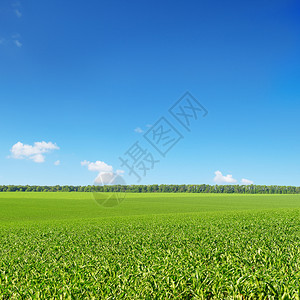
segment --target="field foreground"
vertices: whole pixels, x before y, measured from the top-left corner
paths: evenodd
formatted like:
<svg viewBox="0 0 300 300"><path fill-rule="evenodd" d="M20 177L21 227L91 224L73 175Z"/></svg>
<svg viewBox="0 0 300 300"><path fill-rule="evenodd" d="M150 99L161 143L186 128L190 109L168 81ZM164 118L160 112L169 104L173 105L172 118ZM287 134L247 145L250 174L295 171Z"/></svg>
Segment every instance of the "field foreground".
<svg viewBox="0 0 300 300"><path fill-rule="evenodd" d="M157 194L128 194L125 199L119 206L108 208L100 206L95 202L91 193L0 193L0 299L65 299L92 298L117 299L121 298L136 299L164 299L168 298L195 299L299 299L300 287L300 195Z"/></svg>

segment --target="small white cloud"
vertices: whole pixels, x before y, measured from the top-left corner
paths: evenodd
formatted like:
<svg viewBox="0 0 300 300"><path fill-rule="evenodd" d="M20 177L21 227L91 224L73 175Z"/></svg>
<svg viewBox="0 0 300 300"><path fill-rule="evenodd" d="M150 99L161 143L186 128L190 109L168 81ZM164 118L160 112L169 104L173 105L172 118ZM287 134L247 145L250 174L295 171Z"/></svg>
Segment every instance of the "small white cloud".
<svg viewBox="0 0 300 300"><path fill-rule="evenodd" d="M20 48L20 46L21 48L23 44L18 40L14 40L15 45Z"/></svg>
<svg viewBox="0 0 300 300"><path fill-rule="evenodd" d="M126 172L123 170L116 170L116 174L123 176L120 174L124 174Z"/></svg>
<svg viewBox="0 0 300 300"><path fill-rule="evenodd" d="M50 142L47 143L43 141L44 142L35 142L33 146L32 145L24 144L20 142L18 142L12 146L10 150L11 154L10 158L21 159L30 159L37 163L41 163L45 161L45 156L44 154L49 152L53 150L58 150L59 148L57 145Z"/></svg>
<svg viewBox="0 0 300 300"><path fill-rule="evenodd" d="M143 133L144 131L139 127L138 127L133 130L137 133Z"/></svg>
<svg viewBox="0 0 300 300"><path fill-rule="evenodd" d="M81 162L82 167L83 166L87 166L89 171L106 172L111 172L113 171L113 167L109 165L104 162L101 161L91 162L85 160Z"/></svg>
<svg viewBox="0 0 300 300"><path fill-rule="evenodd" d="M21 18L22 16L22 14L19 9L15 9L15 13L18 18Z"/></svg>
<svg viewBox="0 0 300 300"><path fill-rule="evenodd" d="M241 181L241 183L245 185L249 185L254 184L254 182L250 180L246 179L243 178Z"/></svg>
<svg viewBox="0 0 300 300"><path fill-rule="evenodd" d="M112 172L100 172L96 178L95 177L94 183L97 184L103 185L108 184L113 184L114 180L114 179L116 176L116 174Z"/></svg>
<svg viewBox="0 0 300 300"><path fill-rule="evenodd" d="M0 45L4 45L5 43L5 39L4 38L0 38Z"/></svg>
<svg viewBox="0 0 300 300"><path fill-rule="evenodd" d="M60 160L58 160L54 162L55 167L56 166L60 165Z"/></svg>
<svg viewBox="0 0 300 300"><path fill-rule="evenodd" d="M82 167L83 166L87 166L90 162L85 160L81 162Z"/></svg>
<svg viewBox="0 0 300 300"><path fill-rule="evenodd" d="M153 126L151 124L147 124L146 127L149 128Z"/></svg>
<svg viewBox="0 0 300 300"><path fill-rule="evenodd" d="M113 172L100 172L94 181L94 184L99 185L122 185L126 184L123 178L123 176Z"/></svg>
<svg viewBox="0 0 300 300"><path fill-rule="evenodd" d="M81 162L82 167L83 166L87 166L88 170L90 171L94 171L98 172L98 174L94 181L95 184L103 185L110 184L123 184L124 180L119 180L121 179L124 172L123 170L117 170L115 173L113 170L113 166L109 165L102 161L91 162L86 160L85 160Z"/></svg>
<svg viewBox="0 0 300 300"><path fill-rule="evenodd" d="M225 176L220 171L216 171L215 174L216 176L214 178L214 182L221 184L222 183L235 183L238 181L231 176L233 175L229 175L229 174Z"/></svg>

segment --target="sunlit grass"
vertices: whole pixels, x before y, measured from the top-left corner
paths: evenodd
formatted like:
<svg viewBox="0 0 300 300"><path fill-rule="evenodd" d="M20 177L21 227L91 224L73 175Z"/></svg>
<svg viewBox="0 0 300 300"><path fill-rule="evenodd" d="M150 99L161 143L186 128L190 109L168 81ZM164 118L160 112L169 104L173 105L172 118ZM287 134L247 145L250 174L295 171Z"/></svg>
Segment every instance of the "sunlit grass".
<svg viewBox="0 0 300 300"><path fill-rule="evenodd" d="M120 206L109 208L104 208L96 204L91 194L85 193L1 193L0 198L0 299L53 298L118 298L139 299L143 298L220 299L299 299L300 261L300 195L224 195L166 194L128 194Z"/></svg>

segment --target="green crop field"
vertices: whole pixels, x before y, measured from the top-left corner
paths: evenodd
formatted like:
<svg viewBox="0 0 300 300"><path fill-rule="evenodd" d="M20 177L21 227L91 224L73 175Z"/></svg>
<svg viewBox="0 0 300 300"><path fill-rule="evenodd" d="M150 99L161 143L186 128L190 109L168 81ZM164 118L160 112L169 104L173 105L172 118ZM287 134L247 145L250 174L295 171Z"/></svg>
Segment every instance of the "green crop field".
<svg viewBox="0 0 300 300"><path fill-rule="evenodd" d="M166 299L170 298L183 299L299 299L300 287L300 195L250 195L204 194L127 194L124 201L118 206L108 208L97 205L91 193L5 193L0 193L0 299Z"/></svg>

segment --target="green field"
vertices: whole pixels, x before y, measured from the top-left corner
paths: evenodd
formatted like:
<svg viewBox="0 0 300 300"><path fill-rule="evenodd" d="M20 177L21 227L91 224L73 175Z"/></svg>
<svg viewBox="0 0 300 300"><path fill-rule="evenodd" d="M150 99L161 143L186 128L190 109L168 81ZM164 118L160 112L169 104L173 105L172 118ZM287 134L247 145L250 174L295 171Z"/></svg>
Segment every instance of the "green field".
<svg viewBox="0 0 300 300"><path fill-rule="evenodd" d="M119 206L108 208L97 205L91 193L27 193L0 193L0 299L83 299L117 299L121 298L134 299L164 299L168 298L189 299L299 299L300 287L300 195L246 195L214 194L127 194L125 199Z"/></svg>

